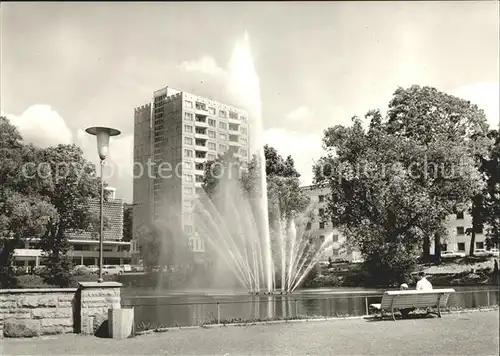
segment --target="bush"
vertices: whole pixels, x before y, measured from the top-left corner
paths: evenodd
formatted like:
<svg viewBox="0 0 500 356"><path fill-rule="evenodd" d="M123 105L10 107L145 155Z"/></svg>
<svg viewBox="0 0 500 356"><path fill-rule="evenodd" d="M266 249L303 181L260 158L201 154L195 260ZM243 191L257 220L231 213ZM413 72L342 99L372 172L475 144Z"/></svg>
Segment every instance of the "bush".
<svg viewBox="0 0 500 356"><path fill-rule="evenodd" d="M0 266L0 288L5 289L11 288L15 288L17 283L17 280L15 276L15 272L13 268L9 266Z"/></svg>
<svg viewBox="0 0 500 356"><path fill-rule="evenodd" d="M16 277L17 281L17 285L16 288L28 289L31 288L58 288L54 286L46 283L41 276L37 275L33 275L25 274L26 275L21 275Z"/></svg>
<svg viewBox="0 0 500 356"><path fill-rule="evenodd" d="M315 278L307 280L304 285L304 287L327 287L338 286L342 285L342 283L343 277L340 277L333 274L329 274L327 275L317 275Z"/></svg>
<svg viewBox="0 0 500 356"><path fill-rule="evenodd" d="M362 269L364 284L365 287L384 286L398 286L403 283L407 283L412 278L411 274L414 270L416 266L416 258L410 253L405 253L401 251L388 251L382 254L374 253L370 256L366 256Z"/></svg>
<svg viewBox="0 0 500 356"><path fill-rule="evenodd" d="M315 283L313 282L318 276L319 274L317 265L310 270L300 285L309 286L315 285Z"/></svg>

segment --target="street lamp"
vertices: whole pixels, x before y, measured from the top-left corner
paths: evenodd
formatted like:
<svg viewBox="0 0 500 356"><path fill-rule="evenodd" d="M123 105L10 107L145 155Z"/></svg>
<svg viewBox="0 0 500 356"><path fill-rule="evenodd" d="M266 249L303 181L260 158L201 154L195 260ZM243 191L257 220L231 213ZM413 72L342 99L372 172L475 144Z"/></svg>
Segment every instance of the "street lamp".
<svg viewBox="0 0 500 356"><path fill-rule="evenodd" d="M112 128L102 127L91 127L86 129L86 132L89 134L97 137L97 147L100 160L101 193L100 210L100 230L99 253L99 277L98 282L101 283L103 282L102 272L103 260L103 246L104 224L103 214L104 198L104 192L103 169L105 162L109 149L109 140L111 136L118 136L120 133L120 131Z"/></svg>

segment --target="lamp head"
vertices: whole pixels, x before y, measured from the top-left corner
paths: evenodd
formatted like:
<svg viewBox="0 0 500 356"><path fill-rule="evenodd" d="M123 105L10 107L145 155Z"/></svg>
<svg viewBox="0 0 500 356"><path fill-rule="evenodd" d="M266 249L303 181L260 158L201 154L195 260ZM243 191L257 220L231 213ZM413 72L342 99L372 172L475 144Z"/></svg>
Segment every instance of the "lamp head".
<svg viewBox="0 0 500 356"><path fill-rule="evenodd" d="M99 156L101 160L105 160L107 156L109 149L109 138L112 136L118 136L120 133L120 131L112 128L104 127L92 127L86 129L86 132L97 137L97 147Z"/></svg>

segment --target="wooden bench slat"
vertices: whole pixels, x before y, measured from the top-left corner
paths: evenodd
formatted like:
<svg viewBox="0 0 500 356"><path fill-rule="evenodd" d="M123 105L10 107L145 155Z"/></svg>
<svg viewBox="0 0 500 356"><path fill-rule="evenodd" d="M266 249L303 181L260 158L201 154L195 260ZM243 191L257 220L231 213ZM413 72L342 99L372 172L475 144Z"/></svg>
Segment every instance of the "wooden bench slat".
<svg viewBox="0 0 500 356"><path fill-rule="evenodd" d="M438 306L438 299L439 301L439 307L446 307L450 294L456 291L453 289L435 289L430 291L388 291L384 293L380 305L380 309L385 310L392 309L413 308L436 307Z"/></svg>

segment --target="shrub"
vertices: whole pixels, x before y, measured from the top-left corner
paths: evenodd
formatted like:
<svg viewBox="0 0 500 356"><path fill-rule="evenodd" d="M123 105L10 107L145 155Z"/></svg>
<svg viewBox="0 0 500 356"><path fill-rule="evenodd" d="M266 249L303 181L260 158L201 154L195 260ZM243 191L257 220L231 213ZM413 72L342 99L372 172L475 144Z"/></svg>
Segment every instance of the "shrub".
<svg viewBox="0 0 500 356"><path fill-rule="evenodd" d="M26 275L21 275L16 277L17 281L17 288L21 288L25 289L32 288L54 288L54 286L46 283L41 276L37 275L33 275L25 274Z"/></svg>
<svg viewBox="0 0 500 356"><path fill-rule="evenodd" d="M399 285L402 283L407 283L411 278L411 274L416 266L416 258L410 253L405 253L405 251L384 251L384 253L374 253L366 257L363 263L363 267L364 285L368 287L379 286L386 286Z"/></svg>

